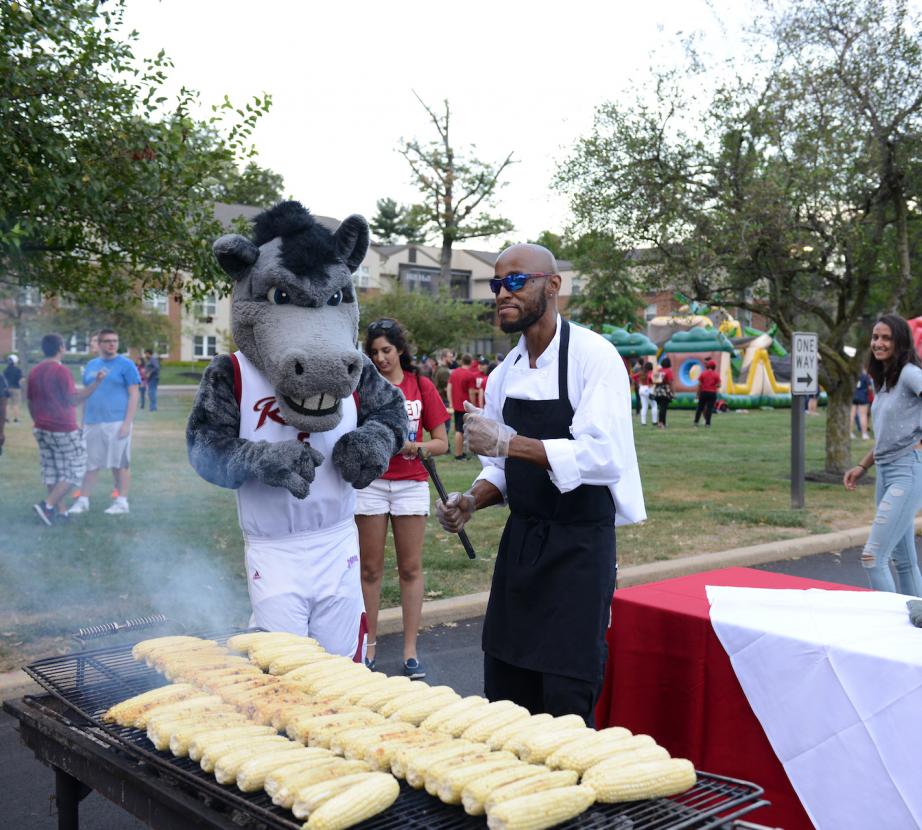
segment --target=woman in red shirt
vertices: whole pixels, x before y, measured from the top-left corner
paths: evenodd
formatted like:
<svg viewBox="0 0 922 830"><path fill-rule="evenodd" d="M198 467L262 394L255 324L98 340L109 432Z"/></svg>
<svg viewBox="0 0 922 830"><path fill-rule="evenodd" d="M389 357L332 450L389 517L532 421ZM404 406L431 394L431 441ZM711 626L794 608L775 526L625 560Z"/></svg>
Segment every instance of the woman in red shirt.
<svg viewBox="0 0 922 830"><path fill-rule="evenodd" d="M388 517L393 531L399 577L404 635L404 674L411 679L421 679L426 675L418 659L416 646L423 598L422 548L430 502L427 473L418 456L423 449L432 455L444 454L449 449L445 425L448 413L433 383L414 368L406 331L398 321L386 317L368 325L364 348L382 376L404 392L410 428L408 438L400 453L393 457L385 474L366 488L357 492L356 521L359 533L362 585L368 624L367 665L374 669L376 637ZM423 429L429 433L429 441L422 441Z"/></svg>
<svg viewBox="0 0 922 830"><path fill-rule="evenodd" d="M698 381L698 403L694 420L695 427L697 426L703 412L706 427L710 427L711 419L717 399L717 395L721 382L720 376L716 370L716 363L709 358L705 365L705 370L701 372Z"/></svg>
<svg viewBox="0 0 922 830"><path fill-rule="evenodd" d="M666 429L667 412L674 395L673 385L674 381L674 374L671 368L671 359L667 356L662 358L658 370L654 371L653 379L654 383L653 396L658 408L658 428Z"/></svg>

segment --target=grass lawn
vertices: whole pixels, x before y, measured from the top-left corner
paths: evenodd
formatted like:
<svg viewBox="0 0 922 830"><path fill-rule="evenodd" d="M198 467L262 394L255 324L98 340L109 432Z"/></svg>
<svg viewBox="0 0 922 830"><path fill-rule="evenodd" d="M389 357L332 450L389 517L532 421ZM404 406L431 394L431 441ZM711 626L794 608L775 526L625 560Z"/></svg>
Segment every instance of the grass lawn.
<svg viewBox="0 0 922 830"><path fill-rule="evenodd" d="M6 446L0 460L0 670L11 669L37 657L70 649L69 635L81 626L161 612L196 630L246 623L248 612L242 541L236 517L234 494L201 481L186 461L183 430L192 399L189 395L162 395L160 412L140 411L134 435L130 515L104 516L111 481L101 476L89 514L73 518L69 526L46 528L30 508L42 493L35 442L27 424L8 424ZM634 424L649 518L645 525L618 529L618 562L628 565L866 524L873 515L873 492L867 486L850 495L840 486L807 483L805 511L790 510L789 459L789 410L719 414L710 430L692 428L690 411L670 412L670 428L665 432ZM478 515L467 529L479 558L469 562L456 538L445 535L431 517L424 558L427 595L430 599L487 590L506 511L493 508ZM439 469L448 490L467 488L480 467L476 461L458 462L446 457L439 460ZM822 467L825 415L807 419L807 470ZM383 606L399 604L396 571L392 554L383 589Z"/></svg>

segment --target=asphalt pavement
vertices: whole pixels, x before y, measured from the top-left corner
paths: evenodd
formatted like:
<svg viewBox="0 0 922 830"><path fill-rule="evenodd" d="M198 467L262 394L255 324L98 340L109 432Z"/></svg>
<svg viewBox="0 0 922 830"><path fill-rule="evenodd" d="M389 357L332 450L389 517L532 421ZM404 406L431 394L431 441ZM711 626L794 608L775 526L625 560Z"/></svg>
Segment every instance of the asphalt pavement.
<svg viewBox="0 0 922 830"><path fill-rule="evenodd" d="M52 771L38 762L30 752L20 744L13 719L0 712L0 826L6 830L54 830L57 826L53 795L54 780ZM432 685L449 685L461 695L482 693L482 656L480 645L483 618L475 618L436 626L422 631L419 640L419 656L427 671L426 681ZM824 553L753 566L761 569L847 585L866 587L867 581L859 561L860 548L855 547L836 553ZM133 830L146 826L93 792L80 806L80 825L83 830ZM379 635L377 650L377 668L389 674L397 674L401 672L402 640L401 634Z"/></svg>

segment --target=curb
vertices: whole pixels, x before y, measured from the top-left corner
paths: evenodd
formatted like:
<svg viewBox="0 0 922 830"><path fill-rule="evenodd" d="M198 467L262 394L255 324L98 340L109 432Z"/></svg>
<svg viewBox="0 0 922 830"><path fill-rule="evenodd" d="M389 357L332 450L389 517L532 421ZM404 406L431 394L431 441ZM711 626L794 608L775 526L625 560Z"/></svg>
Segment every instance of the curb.
<svg viewBox="0 0 922 830"><path fill-rule="evenodd" d="M837 551L864 545L870 532L870 525L830 533L801 537L639 565L619 569L618 582L620 589L719 568L749 566ZM452 622L484 616L490 592L481 593L424 602L422 612L421 627L432 627ZM0 698L17 697L27 694L41 693L42 689L20 669L0 674ZM378 634L386 635L402 631L401 608L381 609L379 616ZM915 532L922 535L922 516L915 519Z"/></svg>

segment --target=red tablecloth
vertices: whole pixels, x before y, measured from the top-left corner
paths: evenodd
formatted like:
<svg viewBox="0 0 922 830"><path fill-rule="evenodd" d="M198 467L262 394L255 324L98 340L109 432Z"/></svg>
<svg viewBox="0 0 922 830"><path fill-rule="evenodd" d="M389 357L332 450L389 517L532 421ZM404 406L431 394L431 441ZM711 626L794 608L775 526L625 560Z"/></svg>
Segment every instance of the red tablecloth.
<svg viewBox="0 0 922 830"><path fill-rule="evenodd" d="M812 826L741 689L728 658L711 625L705 585L766 588L856 590L847 586L745 568L727 568L616 591L612 606L612 625L608 636L609 656L603 689L596 712L597 727L621 725L637 733L650 734L674 756L690 758L698 769L754 782L762 787L773 806L756 812L751 820L792 830L811 830Z"/></svg>

